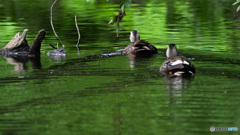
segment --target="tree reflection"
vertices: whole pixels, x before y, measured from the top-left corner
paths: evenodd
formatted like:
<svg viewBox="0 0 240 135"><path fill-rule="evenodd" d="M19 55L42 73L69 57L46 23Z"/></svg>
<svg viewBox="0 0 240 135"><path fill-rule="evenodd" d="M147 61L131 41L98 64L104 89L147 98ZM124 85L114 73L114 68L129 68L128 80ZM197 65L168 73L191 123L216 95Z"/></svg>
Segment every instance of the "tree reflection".
<svg viewBox="0 0 240 135"><path fill-rule="evenodd" d="M40 56L33 57L23 56L4 56L5 60L6 58L7 63L8 63L14 66L14 71L17 72L26 72L28 68L27 68L26 64L29 60L30 61L33 69L41 69L41 67Z"/></svg>

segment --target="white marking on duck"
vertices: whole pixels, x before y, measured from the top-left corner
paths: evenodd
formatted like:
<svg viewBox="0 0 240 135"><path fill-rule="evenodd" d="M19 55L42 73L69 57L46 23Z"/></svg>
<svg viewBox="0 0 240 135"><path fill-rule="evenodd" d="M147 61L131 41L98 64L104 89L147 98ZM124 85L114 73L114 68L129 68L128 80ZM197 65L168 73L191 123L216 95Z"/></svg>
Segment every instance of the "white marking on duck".
<svg viewBox="0 0 240 135"><path fill-rule="evenodd" d="M179 72L175 72L174 75L176 76L180 76L185 73L181 71L177 71Z"/></svg>
<svg viewBox="0 0 240 135"><path fill-rule="evenodd" d="M184 64L188 65L190 64L186 61L177 60L177 61L171 63L171 67L172 66L180 64Z"/></svg>
<svg viewBox="0 0 240 135"><path fill-rule="evenodd" d="M189 62L185 61L184 60L183 64L189 65Z"/></svg>

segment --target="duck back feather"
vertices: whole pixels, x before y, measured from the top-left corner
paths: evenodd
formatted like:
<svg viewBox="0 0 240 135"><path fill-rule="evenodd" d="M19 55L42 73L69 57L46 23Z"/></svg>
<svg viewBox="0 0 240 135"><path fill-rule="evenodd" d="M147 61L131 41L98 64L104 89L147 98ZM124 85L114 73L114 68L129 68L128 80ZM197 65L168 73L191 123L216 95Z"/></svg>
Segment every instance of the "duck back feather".
<svg viewBox="0 0 240 135"><path fill-rule="evenodd" d="M160 68L160 72L165 75L180 76L187 75L192 76L194 75L196 71L195 72L195 67L193 65L186 57L180 56L172 56L174 57L169 57L165 60ZM167 51L165 52L169 52L173 51L173 50L169 50L169 48L172 49L169 47ZM176 50L176 49L174 50L175 52Z"/></svg>
<svg viewBox="0 0 240 135"><path fill-rule="evenodd" d="M124 49L123 53L126 54L127 54L134 57L147 57L152 56L152 55L157 53L157 48L152 45L152 44L147 41L143 40L140 40L140 37L136 30L132 30L134 31L131 31L130 38L131 43ZM138 40L135 40L136 39Z"/></svg>

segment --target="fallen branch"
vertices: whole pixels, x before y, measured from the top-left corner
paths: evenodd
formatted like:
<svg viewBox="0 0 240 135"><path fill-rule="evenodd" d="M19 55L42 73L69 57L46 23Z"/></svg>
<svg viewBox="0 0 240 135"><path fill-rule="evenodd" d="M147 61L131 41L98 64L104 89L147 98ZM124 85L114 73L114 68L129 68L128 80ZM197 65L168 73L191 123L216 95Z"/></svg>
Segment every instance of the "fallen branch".
<svg viewBox="0 0 240 135"><path fill-rule="evenodd" d="M54 49L58 49L56 47L51 44L48 44Z"/></svg>
<svg viewBox="0 0 240 135"><path fill-rule="evenodd" d="M79 28L77 24L77 16L75 14L75 24L77 29L78 35L78 41L76 46L79 52L79 44L81 36L80 33Z"/></svg>
<svg viewBox="0 0 240 135"><path fill-rule="evenodd" d="M55 4L57 1L58 0L55 0L53 4L52 5L50 11L51 9L50 17L50 21L52 29L55 35L58 39L62 45L64 49L64 44L63 43L57 34L54 28L52 20L52 9Z"/></svg>

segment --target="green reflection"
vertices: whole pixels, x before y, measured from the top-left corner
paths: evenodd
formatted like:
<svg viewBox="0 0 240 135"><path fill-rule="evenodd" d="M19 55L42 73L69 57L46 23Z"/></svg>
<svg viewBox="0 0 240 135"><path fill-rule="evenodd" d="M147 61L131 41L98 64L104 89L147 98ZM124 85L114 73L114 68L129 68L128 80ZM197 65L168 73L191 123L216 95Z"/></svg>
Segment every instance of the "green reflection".
<svg viewBox="0 0 240 135"><path fill-rule="evenodd" d="M59 0L54 8L53 23L58 34L66 46L67 56L65 60L58 60L47 56L46 52L53 50L48 45L49 43L56 44L57 40L52 31L49 21L50 7L53 1L45 0L10 0L1 2L0 7L0 36L1 48L5 46L18 31L22 32L26 28L30 29L27 39L30 45L40 29L44 29L48 32L41 48L41 69L34 69L30 61L26 63L12 64L4 57L0 57L0 134L114 134L182 134L186 135L197 134L209 134L209 126L221 127L240 126L238 117L239 111L239 75L240 71L239 64L240 34L238 21L232 19L235 9L230 5L234 2L227 0L146 0L133 1L130 8L126 9L126 15L120 25L120 36L116 39L115 28L107 25L113 13L119 9L120 0ZM165 51L169 43L176 43L180 54L190 58L197 71L196 77L190 80L180 79L167 79L159 74L159 68L165 58ZM149 59L132 60L120 54L114 50L125 48L129 43L129 32L134 29L138 30L142 38L154 44L159 50L159 54ZM81 32L80 51L80 57L75 47L77 40L77 33L74 20L74 15L78 15L78 24ZM221 134L226 134L226 132L217 132Z"/></svg>

